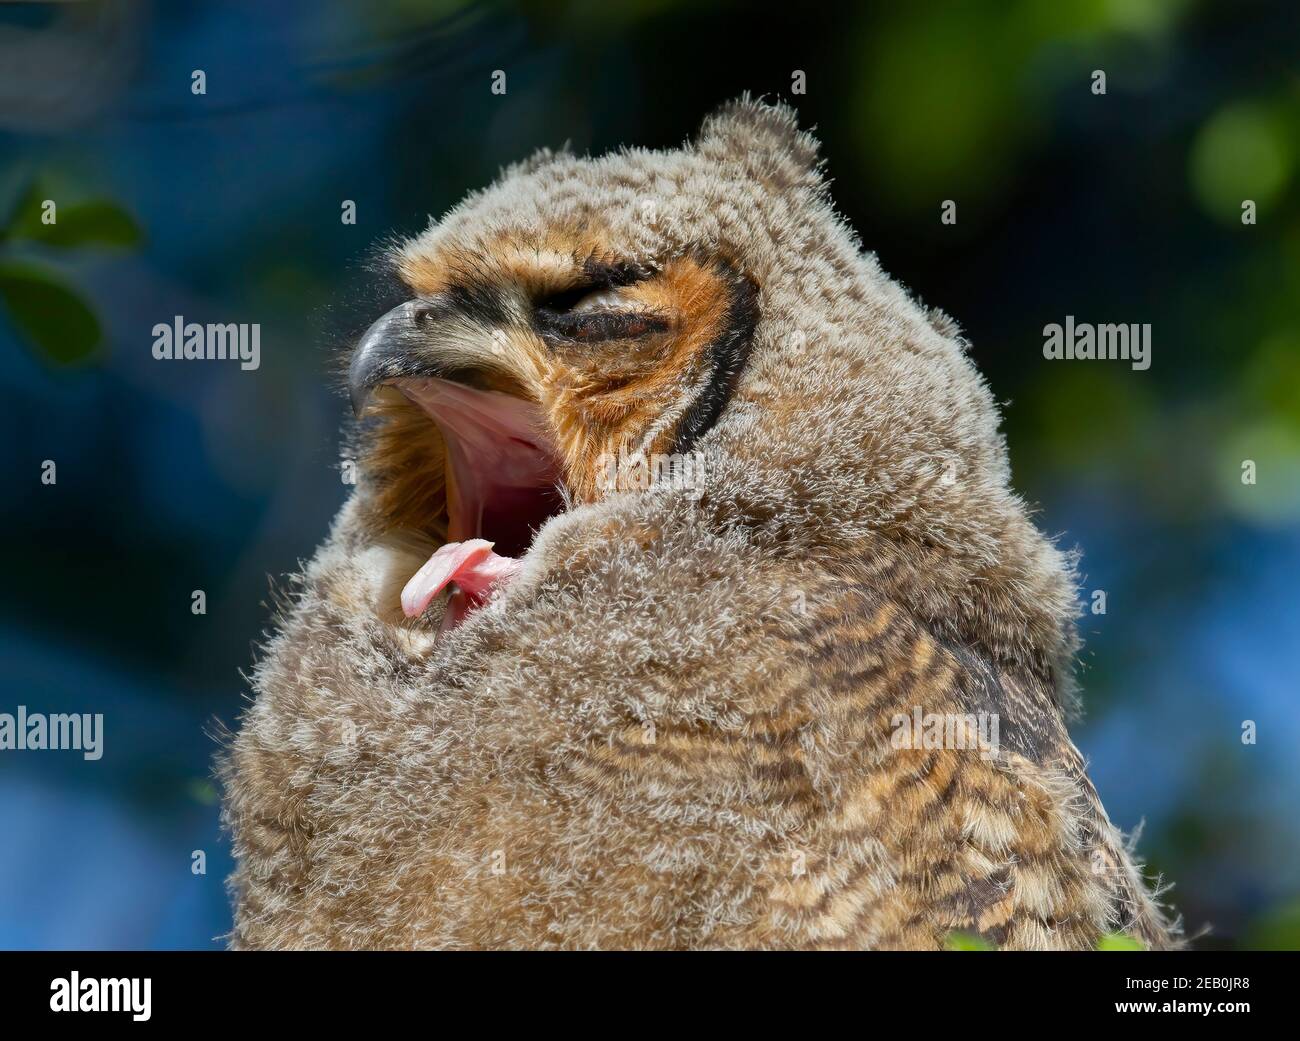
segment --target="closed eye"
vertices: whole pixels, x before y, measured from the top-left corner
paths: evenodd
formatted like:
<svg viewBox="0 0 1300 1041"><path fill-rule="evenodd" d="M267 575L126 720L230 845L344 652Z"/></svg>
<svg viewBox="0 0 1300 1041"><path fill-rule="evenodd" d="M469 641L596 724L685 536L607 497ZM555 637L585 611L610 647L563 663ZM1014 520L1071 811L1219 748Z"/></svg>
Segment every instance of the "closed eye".
<svg viewBox="0 0 1300 1041"><path fill-rule="evenodd" d="M538 308L535 315L538 332L549 342L599 342L619 340L633 340L668 331L669 327L667 320L656 314L630 309L608 309L572 310L561 312Z"/></svg>
<svg viewBox="0 0 1300 1041"><path fill-rule="evenodd" d="M664 318L646 309L641 301L627 294L622 287L587 284L554 295L537 304L535 318L539 333L548 341L593 342L636 339L667 331L670 326Z"/></svg>
<svg viewBox="0 0 1300 1041"><path fill-rule="evenodd" d="M634 309L640 306L640 302L619 289L613 288L606 288L591 291L576 301L569 310L577 312L603 310L621 310Z"/></svg>

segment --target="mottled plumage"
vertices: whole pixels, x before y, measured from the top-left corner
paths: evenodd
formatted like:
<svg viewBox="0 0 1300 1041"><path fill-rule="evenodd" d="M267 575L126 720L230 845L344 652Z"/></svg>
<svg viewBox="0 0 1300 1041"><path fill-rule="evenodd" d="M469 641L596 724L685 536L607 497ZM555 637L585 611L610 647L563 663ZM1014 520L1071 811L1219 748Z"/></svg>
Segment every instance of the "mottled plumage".
<svg viewBox="0 0 1300 1041"><path fill-rule="evenodd" d="M695 141L674 152L627 151L591 160L544 152L469 199L393 255L419 306L376 323L352 361L362 479L315 559L296 580L254 675L255 698L225 759L226 811L237 854L235 947L759 947L938 948L957 930L1012 948L1092 947L1103 932L1125 931L1156 947L1177 942L1094 792L1064 725L1076 639L1072 564L1034 528L1013 492L996 407L949 319L923 309L885 275L831 208L813 140L786 109L743 100L709 118ZM527 461L556 477L565 497L541 511L536 539L508 552L499 473L480 490L446 444L479 437L431 420L419 401L449 383L476 389L476 402L529 401ZM439 634L446 591L414 619L404 616L397 594L440 542L493 537L521 566L482 600L463 600L464 622ZM898 747L899 718L919 712L953 718L997 713L998 747ZM602 468L619 452L691 453L698 481L611 487Z"/></svg>

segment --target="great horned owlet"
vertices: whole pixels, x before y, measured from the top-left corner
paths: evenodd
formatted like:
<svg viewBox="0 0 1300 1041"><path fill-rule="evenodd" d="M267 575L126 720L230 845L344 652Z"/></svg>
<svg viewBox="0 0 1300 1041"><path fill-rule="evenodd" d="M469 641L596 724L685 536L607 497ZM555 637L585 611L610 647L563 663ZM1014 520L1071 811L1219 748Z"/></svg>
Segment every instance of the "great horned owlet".
<svg viewBox="0 0 1300 1041"><path fill-rule="evenodd" d="M1066 729L1076 608L1072 563L1035 528L1012 490L997 408L953 324L889 279L832 207L812 139L788 109L743 99L711 116L693 141L674 151L625 150L594 159L542 151L390 253L410 299L374 322L349 357L357 483L325 543L292 585L252 680L255 696L225 759L226 813L237 857L234 947L251 948L938 948L962 932L1004 948L1090 948L1107 932L1126 932L1151 947L1178 942L1091 784Z"/></svg>

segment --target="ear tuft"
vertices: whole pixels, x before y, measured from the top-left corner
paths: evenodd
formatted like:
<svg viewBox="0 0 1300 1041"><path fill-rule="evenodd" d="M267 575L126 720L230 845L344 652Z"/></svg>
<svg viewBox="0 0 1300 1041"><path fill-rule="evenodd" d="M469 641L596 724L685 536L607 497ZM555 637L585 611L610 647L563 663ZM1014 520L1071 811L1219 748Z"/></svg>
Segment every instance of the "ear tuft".
<svg viewBox="0 0 1300 1041"><path fill-rule="evenodd" d="M741 98L725 104L706 118L696 139L696 147L703 154L723 160L740 161L756 159L787 164L805 173L814 172L818 161L819 143L813 135L799 129L797 115L794 109L782 102L769 103L745 93Z"/></svg>

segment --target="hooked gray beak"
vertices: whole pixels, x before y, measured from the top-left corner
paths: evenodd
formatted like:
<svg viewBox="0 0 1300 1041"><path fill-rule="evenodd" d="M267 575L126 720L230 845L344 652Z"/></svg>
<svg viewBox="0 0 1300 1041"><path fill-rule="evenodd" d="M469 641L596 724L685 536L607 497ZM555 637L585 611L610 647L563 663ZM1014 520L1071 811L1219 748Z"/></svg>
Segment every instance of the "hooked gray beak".
<svg viewBox="0 0 1300 1041"><path fill-rule="evenodd" d="M384 382L406 377L431 377L459 381L491 371L511 375L498 345L502 327L511 321L509 312L495 295L451 293L413 299L394 308L372 324L359 341L349 365L349 391L354 414L359 418L374 388Z"/></svg>
<svg viewBox="0 0 1300 1041"><path fill-rule="evenodd" d="M355 416L360 417L373 389L386 380L419 374L416 370L421 339L421 326L436 310L431 301L412 300L399 305L376 320L362 336L355 349L349 366L348 383L352 408Z"/></svg>

